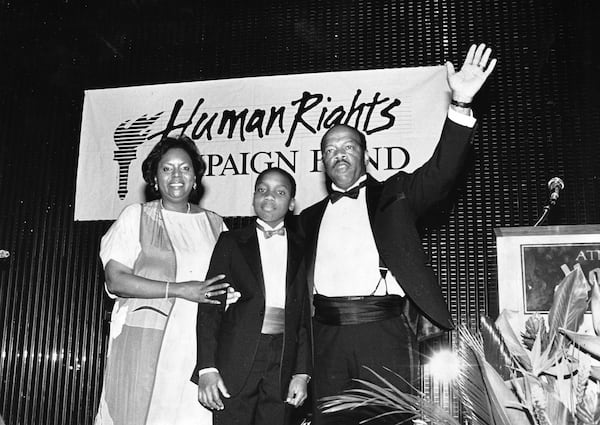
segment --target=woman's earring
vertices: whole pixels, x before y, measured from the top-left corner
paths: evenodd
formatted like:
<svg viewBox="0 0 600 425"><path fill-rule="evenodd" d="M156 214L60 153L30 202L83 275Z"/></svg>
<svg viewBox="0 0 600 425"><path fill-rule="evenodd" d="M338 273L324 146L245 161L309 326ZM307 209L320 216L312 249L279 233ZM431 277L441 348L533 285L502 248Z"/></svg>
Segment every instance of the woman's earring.
<svg viewBox="0 0 600 425"><path fill-rule="evenodd" d="M193 185L193 190L196 190L197 188L197 186L196 181Z"/></svg>
<svg viewBox="0 0 600 425"><path fill-rule="evenodd" d="M159 190L157 182L156 184L155 182L154 189L157 193Z"/></svg>

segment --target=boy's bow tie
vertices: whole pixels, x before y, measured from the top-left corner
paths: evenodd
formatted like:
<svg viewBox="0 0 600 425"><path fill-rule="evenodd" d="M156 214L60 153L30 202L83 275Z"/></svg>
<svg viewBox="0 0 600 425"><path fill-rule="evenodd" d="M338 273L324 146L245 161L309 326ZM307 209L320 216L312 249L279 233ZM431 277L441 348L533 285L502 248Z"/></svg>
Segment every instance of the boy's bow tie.
<svg viewBox="0 0 600 425"><path fill-rule="evenodd" d="M285 228L283 227L273 230L268 230L266 229L258 223L256 223L256 227L264 233L266 239L268 239L275 235L285 236Z"/></svg>

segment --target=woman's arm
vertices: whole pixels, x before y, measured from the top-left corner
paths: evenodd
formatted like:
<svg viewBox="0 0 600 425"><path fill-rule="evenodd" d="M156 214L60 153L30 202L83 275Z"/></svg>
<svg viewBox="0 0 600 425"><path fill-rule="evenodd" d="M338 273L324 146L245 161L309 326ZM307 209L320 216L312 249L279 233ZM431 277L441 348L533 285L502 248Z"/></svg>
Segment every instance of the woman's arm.
<svg viewBox="0 0 600 425"><path fill-rule="evenodd" d="M232 297L237 299L237 294L228 292L229 283L216 283L225 278L225 275L218 275L204 281L189 281L176 283L149 279L134 275L132 269L115 260L109 260L105 268L105 275L107 288L111 293L124 298L142 298L146 299L155 298L168 298L173 297L186 299L197 303L220 304L219 300L213 299L221 295L228 293L228 304Z"/></svg>

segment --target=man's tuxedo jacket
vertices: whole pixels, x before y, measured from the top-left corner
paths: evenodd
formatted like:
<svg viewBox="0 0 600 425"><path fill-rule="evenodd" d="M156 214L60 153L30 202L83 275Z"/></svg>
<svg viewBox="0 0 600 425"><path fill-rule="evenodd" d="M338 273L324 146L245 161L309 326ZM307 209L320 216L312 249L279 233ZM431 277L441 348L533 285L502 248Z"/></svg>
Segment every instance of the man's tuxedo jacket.
<svg viewBox="0 0 600 425"><path fill-rule="evenodd" d="M220 235L212 255L207 277L225 274L224 280L241 293L241 298L224 311L223 306L216 306L209 304L199 304L197 323L197 364L192 381L197 382L197 371L204 368L217 367L229 392L233 396L240 391L249 373L258 345L265 312L265 289L255 221L242 229L225 232ZM312 358L310 344L310 312L301 240L297 234L288 231L288 258L287 262L284 342L280 377L282 397L287 396L287 389L292 375L300 373L311 374Z"/></svg>
<svg viewBox="0 0 600 425"><path fill-rule="evenodd" d="M454 328L452 320L436 277L428 263L416 226L417 219L429 208L447 196L461 171L469 150L471 140L474 130L446 119L439 142L430 160L412 173L400 172L381 182L367 176L366 193L368 213L375 241L381 260L396 278L405 292L409 300L407 314L411 327L420 340L442 331L431 326L431 322L438 327L447 330ZM305 238L309 289L311 296L314 283L314 263L320 224L329 200L326 198L302 211L300 218L300 225Z"/></svg>

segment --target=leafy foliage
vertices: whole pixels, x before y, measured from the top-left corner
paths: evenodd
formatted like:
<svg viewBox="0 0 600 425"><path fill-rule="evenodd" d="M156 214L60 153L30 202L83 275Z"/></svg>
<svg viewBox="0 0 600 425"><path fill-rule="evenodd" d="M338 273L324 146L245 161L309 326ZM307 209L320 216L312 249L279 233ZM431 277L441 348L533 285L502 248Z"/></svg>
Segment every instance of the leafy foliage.
<svg viewBox="0 0 600 425"><path fill-rule="evenodd" d="M544 318L538 314L537 314L530 317L526 322L525 327L525 331L521 334L524 346L529 350L532 350L535 341L539 338L542 351L548 347L549 336L545 322Z"/></svg>
<svg viewBox="0 0 600 425"><path fill-rule="evenodd" d="M503 312L495 323L496 327L491 327L487 318L482 319L481 334L494 333L494 340L486 339L486 344L492 344L493 349L487 348L485 352L501 350L502 344L507 347L509 354L500 357L492 355L486 356L486 360L493 368L501 373L504 367L512 368L513 374L503 382L510 386L511 392L517 399L518 403L506 398L500 408L511 415L520 414L519 418L511 417L511 423L538 425L557 425L583 423L581 419L594 420L596 414L592 407L598 402L598 392L596 383L588 385L592 378L590 364L582 361L583 355L568 339L586 340L584 345L597 347L600 354L600 338L595 336L581 336L575 332L579 328L588 305L589 285L580 268L576 267L573 271L569 273L557 287L554 297L554 302L548 316L547 324L543 317L536 315L527 320L522 336L522 344L517 344L507 319L508 312ZM476 414L481 418L485 416L481 411L484 406L478 405L475 412L467 399L469 392L461 388L460 396L468 418ZM489 386L485 390L497 393L504 393L504 388ZM472 424L500 424L493 420L476 422L472 419ZM489 405L490 413L499 406ZM464 336L461 332L461 340L472 341ZM465 350L461 346L459 352Z"/></svg>
<svg viewBox="0 0 600 425"><path fill-rule="evenodd" d="M503 339L499 329L498 329L493 321L487 317L482 317L480 325L480 331L483 341L483 347L485 358L494 368L504 381L515 376L514 375L512 367L513 363L513 357Z"/></svg>
<svg viewBox="0 0 600 425"><path fill-rule="evenodd" d="M424 394L415 391L415 395L402 392L386 379L371 369L366 367L381 384L377 384L359 379L354 380L360 387L348 390L339 395L324 398L320 401L323 412L330 414L351 410L361 409L368 406L381 412L360 423L372 422L377 423L381 418L398 416L398 423L405 423L404 417L410 416L416 419L421 418L436 424L445 425L460 425L450 414L427 399ZM404 380L401 376L394 373L399 379Z"/></svg>
<svg viewBox="0 0 600 425"><path fill-rule="evenodd" d="M486 317L482 318L479 332L475 333L463 326L459 328L458 352L461 362L461 371L456 383L465 415L470 425L571 425L600 424L600 368L592 363L600 359L600 336L577 333L589 303L590 285L579 267L575 267L556 288L553 304L546 321L542 316L532 316L527 321L520 341L510 325L509 312L503 311L495 322ZM434 424L457 424L449 415L427 400L423 394L414 395L404 394L376 373L383 386L359 380L361 387L327 399L323 406L329 412L360 408L373 405L379 407L381 413L363 422L380 419L387 416L402 413L430 421Z"/></svg>

